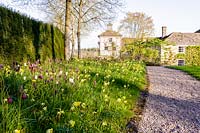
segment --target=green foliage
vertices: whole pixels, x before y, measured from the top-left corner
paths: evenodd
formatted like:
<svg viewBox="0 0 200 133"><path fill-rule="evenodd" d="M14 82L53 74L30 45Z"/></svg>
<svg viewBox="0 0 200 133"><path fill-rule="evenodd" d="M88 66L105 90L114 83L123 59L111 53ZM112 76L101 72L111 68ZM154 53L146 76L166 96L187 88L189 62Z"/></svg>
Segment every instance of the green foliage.
<svg viewBox="0 0 200 133"><path fill-rule="evenodd" d="M186 58L186 64L192 66L200 66L200 46L188 46L186 49L186 55L185 60Z"/></svg>
<svg viewBox="0 0 200 133"><path fill-rule="evenodd" d="M59 30L58 28L53 27L53 25L45 24L29 18L20 14L7 9L3 7L0 7L0 58L4 59L5 60L11 61L16 60L14 61L31 60L41 59L44 60L50 58L60 58L60 59L64 58L64 48L63 43L64 45L63 35Z"/></svg>
<svg viewBox="0 0 200 133"><path fill-rule="evenodd" d="M185 59L185 54L181 53L180 53L176 55L176 59Z"/></svg>
<svg viewBox="0 0 200 133"><path fill-rule="evenodd" d="M181 70L187 73L200 80L200 66L170 66L170 68Z"/></svg>
<svg viewBox="0 0 200 133"><path fill-rule="evenodd" d="M26 132L46 132L47 129L51 129L55 132L111 132L116 133L121 132L125 132L126 124L134 114L133 109L135 107L141 91L144 87L146 83L145 74L145 66L139 63L130 61L122 62L83 60L74 60L69 63L65 62L57 62L49 61L41 65L37 63L33 64L24 64L18 72L14 71L11 67L0 65L0 87L2 88L0 91L1 98L0 99L0 132L12 132L17 129ZM12 102L8 99L8 98L12 98Z"/></svg>
<svg viewBox="0 0 200 133"><path fill-rule="evenodd" d="M131 59L138 61L143 61L149 64L159 64L160 60L160 49L162 42L160 39L150 39L148 40L143 41L141 40L135 40L131 43L129 44L125 44L121 51L122 53L122 57L126 57L125 56Z"/></svg>

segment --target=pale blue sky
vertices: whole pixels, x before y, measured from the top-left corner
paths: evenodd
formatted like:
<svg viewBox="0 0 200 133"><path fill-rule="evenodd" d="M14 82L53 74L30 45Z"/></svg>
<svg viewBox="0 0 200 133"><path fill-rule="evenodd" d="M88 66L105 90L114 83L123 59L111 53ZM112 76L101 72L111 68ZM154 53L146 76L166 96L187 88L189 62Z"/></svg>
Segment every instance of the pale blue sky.
<svg viewBox="0 0 200 133"><path fill-rule="evenodd" d="M153 16L152 17L154 21L155 29L155 36L160 36L161 34L161 27L163 26L167 26L167 33L169 34L172 32L194 32L200 29L200 0L125 0L126 6L123 10L125 10L122 12L129 12L127 11L134 12L143 12L149 16ZM92 32L92 34L87 37L82 38L82 47L97 47L98 38L97 35L101 33L104 29L105 28L101 28L100 30ZM120 19L121 19L126 15L122 13L120 13L118 18L114 23L113 21L114 27L114 29L117 30L117 26ZM32 10L31 16L38 18L42 16L41 12L34 11L34 13ZM0 0L0 3L8 3L9 0ZM26 12L27 8L22 11Z"/></svg>

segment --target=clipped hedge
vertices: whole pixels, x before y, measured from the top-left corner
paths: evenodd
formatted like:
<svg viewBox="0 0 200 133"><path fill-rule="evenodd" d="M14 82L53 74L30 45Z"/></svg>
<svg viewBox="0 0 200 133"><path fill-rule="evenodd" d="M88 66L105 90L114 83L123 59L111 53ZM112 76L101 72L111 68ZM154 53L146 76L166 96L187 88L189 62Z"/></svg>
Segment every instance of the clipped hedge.
<svg viewBox="0 0 200 133"><path fill-rule="evenodd" d="M185 57L187 65L194 66L200 66L200 46L188 46L186 49L186 53Z"/></svg>
<svg viewBox="0 0 200 133"><path fill-rule="evenodd" d="M56 58L63 59L64 57L64 45L63 47L64 42L63 35L61 31L57 28L52 25L43 23L30 18L26 16L22 15L4 7L0 7L0 60L15 61L22 61L31 60L33 61L37 59L45 60L48 58Z"/></svg>

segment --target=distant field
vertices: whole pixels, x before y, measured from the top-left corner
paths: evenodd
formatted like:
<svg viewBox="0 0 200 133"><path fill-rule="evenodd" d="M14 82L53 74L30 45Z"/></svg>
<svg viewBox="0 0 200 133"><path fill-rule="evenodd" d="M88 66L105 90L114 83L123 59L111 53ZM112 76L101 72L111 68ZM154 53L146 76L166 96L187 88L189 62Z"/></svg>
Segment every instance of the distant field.
<svg viewBox="0 0 200 133"><path fill-rule="evenodd" d="M200 80L200 66L172 66L168 68L170 68L177 69L185 72Z"/></svg>

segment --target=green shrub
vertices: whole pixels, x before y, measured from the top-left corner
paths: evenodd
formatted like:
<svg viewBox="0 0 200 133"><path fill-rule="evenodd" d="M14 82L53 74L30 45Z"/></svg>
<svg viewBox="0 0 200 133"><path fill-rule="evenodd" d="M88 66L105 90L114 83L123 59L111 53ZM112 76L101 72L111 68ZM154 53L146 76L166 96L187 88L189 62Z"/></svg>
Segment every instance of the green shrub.
<svg viewBox="0 0 200 133"><path fill-rule="evenodd" d="M60 30L52 25L43 23L27 17L18 13L12 11L6 8L0 6L0 58L9 61L35 60L38 59L45 60L49 58L58 58L63 59L64 57L64 44L63 35Z"/></svg>

